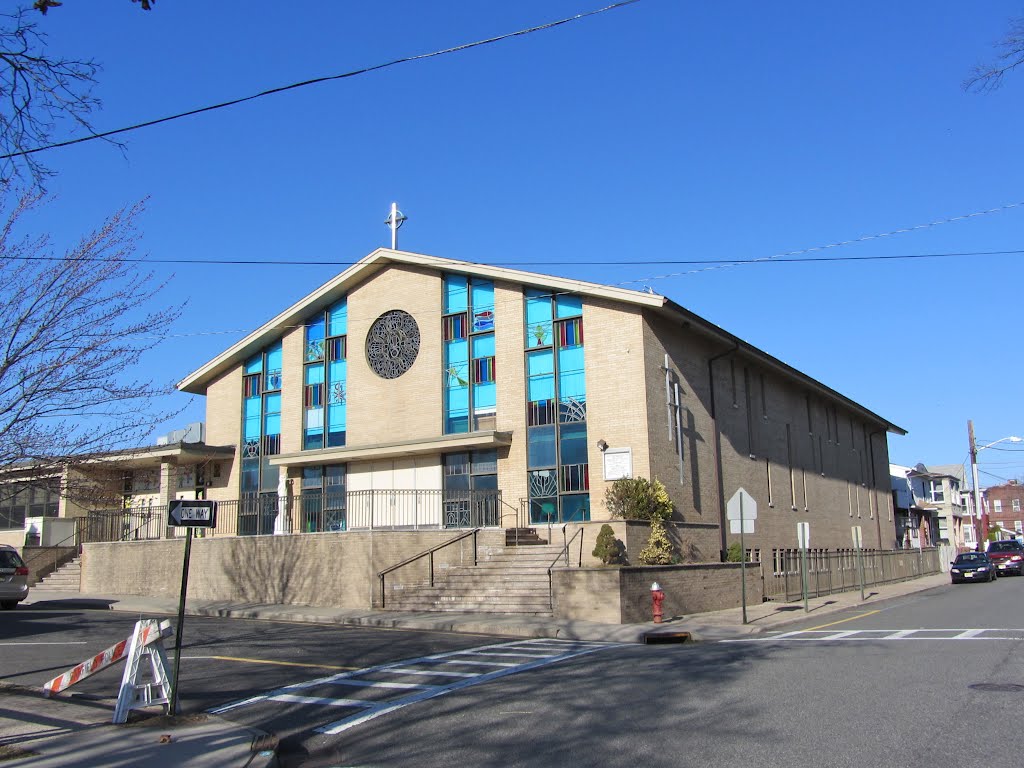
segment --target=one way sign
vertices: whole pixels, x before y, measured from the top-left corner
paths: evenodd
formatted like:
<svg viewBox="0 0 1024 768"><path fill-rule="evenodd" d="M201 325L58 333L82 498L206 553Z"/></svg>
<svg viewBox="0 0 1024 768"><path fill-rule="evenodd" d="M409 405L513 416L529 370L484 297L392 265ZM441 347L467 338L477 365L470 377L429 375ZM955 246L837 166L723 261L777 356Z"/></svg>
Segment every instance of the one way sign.
<svg viewBox="0 0 1024 768"><path fill-rule="evenodd" d="M213 528L216 524L216 502L204 500L172 500L169 505L169 526L178 527L204 527Z"/></svg>

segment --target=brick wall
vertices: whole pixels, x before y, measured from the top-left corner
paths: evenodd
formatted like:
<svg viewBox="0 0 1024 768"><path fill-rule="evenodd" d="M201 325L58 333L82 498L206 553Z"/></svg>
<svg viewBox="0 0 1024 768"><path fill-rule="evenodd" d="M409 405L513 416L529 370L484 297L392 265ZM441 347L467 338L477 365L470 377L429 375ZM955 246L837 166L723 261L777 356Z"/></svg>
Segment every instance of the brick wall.
<svg viewBox="0 0 1024 768"><path fill-rule="evenodd" d="M188 597L197 599L310 605L367 609L377 600L379 571L455 537L450 531L367 531L294 535L193 538L190 560ZM179 595L184 541L172 540L85 544L82 563L82 592L87 593L108 593L168 597ZM454 564L472 563L472 543L467 539L436 554L434 567L440 570ZM388 579L388 584L423 581L423 569L412 568ZM481 533L479 547L501 546L505 534L501 530Z"/></svg>
<svg viewBox="0 0 1024 768"><path fill-rule="evenodd" d="M664 482L682 520L718 523L725 502L742 486L759 504L755 532L744 537L747 548L796 547L796 523L810 522L813 547L838 548L851 547L851 525L861 525L866 548L891 548L895 540L895 525L889 501L887 435L877 423L869 423L834 399L729 348L724 342L709 340L685 324L673 324L651 313L645 328L648 412L653 475ZM674 446L668 442L664 376L658 374L667 352L674 377L680 382L684 439L683 482ZM725 531L722 549L740 537ZM716 443L721 445L721 467L717 466ZM717 357L709 374L709 359ZM714 395L714 420L712 416L712 390Z"/></svg>
<svg viewBox="0 0 1024 768"><path fill-rule="evenodd" d="M610 623L637 623L652 621L651 583L657 581L665 593L663 611L666 619L696 613L740 607L741 603L741 565L728 562L671 566L584 568L580 569L560 568L552 571L552 580L556 617ZM747 565L747 605L761 603L763 594L759 567Z"/></svg>

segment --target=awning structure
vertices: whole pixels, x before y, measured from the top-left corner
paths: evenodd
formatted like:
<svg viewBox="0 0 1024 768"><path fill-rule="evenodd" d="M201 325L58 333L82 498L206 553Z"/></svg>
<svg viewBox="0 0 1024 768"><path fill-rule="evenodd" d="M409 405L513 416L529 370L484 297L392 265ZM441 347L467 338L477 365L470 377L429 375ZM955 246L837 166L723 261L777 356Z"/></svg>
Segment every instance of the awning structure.
<svg viewBox="0 0 1024 768"><path fill-rule="evenodd" d="M268 458L271 465L286 467L297 467L379 459L389 459L436 454L460 450L476 450L505 447L512 444L512 432L483 431L479 432L437 436L431 438L349 446L279 454Z"/></svg>

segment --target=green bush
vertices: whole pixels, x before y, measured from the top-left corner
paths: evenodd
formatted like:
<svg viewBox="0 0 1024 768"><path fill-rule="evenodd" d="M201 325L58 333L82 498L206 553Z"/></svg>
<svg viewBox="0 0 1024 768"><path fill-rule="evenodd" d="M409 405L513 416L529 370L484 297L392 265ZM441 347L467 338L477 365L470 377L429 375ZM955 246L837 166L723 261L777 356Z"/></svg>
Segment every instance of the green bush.
<svg viewBox="0 0 1024 768"><path fill-rule="evenodd" d="M643 565L667 565L673 563L673 547L661 518L653 518L650 525L650 536L646 546L640 553L638 559Z"/></svg>
<svg viewBox="0 0 1024 768"><path fill-rule="evenodd" d="M726 561L735 563L744 561L743 552L739 542L734 542L728 546L727 552Z"/></svg>
<svg viewBox="0 0 1024 768"><path fill-rule="evenodd" d="M600 559L603 564L614 564L620 562L622 554L622 546L615 536L613 528L609 524L604 524L600 530L596 540L596 545L592 553L594 557Z"/></svg>
<svg viewBox="0 0 1024 768"><path fill-rule="evenodd" d="M662 521L671 517L673 509L671 501L663 484L655 478L653 482L641 477L616 480L606 490L605 499L606 505L613 518L628 520Z"/></svg>

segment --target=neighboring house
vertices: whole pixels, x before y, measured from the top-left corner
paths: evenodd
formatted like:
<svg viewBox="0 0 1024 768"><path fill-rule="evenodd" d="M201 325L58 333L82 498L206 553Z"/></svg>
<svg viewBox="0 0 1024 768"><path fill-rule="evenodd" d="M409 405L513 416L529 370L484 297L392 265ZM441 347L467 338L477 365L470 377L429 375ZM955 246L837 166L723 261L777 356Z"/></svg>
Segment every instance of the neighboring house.
<svg viewBox="0 0 1024 768"><path fill-rule="evenodd" d="M1017 480L1011 480L1002 485L988 487L984 492L988 507L988 525L990 530L997 524L1005 531L1012 531L1015 537L1021 537L1024 533L1024 484Z"/></svg>
<svg viewBox="0 0 1024 768"><path fill-rule="evenodd" d="M895 516L896 548L922 548L936 546L938 528L937 517L938 509L930 504L930 496L925 493L925 483L919 479L915 482L911 478L913 468L890 463L890 475Z"/></svg>
<svg viewBox="0 0 1024 768"><path fill-rule="evenodd" d="M208 489L226 481L220 470L222 461L231 462L235 452L234 446L222 448L208 446L203 442L204 424L196 423L159 439L154 446L108 452L91 456L53 468L27 463L0 475L0 543L19 547L25 544L68 545L90 539L157 538L165 535L165 509L169 500L202 498ZM62 523L69 518L82 518L78 530Z"/></svg>
<svg viewBox="0 0 1024 768"><path fill-rule="evenodd" d="M704 545L686 556L717 561L737 536L726 521L726 502L741 486L755 498L759 512L745 546L765 550L796 547L796 522L809 522L815 548L850 548L850 526L861 525L866 547L891 549L897 537L889 483L887 434L905 431L841 394L660 295L538 274L380 248L317 289L184 378L178 389L206 397L206 426L211 443L235 446L206 495L220 502L216 534L250 534L579 525L609 519L604 492L616 478L640 476L662 480L675 506L674 523ZM876 365L866 344L861 365Z"/></svg>
<svg viewBox="0 0 1024 768"><path fill-rule="evenodd" d="M965 486L965 472L962 465L937 465L927 466L918 463L908 474L916 496L927 504L930 509L934 510L937 527L937 544L946 544L958 551L966 549L965 527L970 527L973 519L967 517L966 493L961 493L961 489Z"/></svg>

